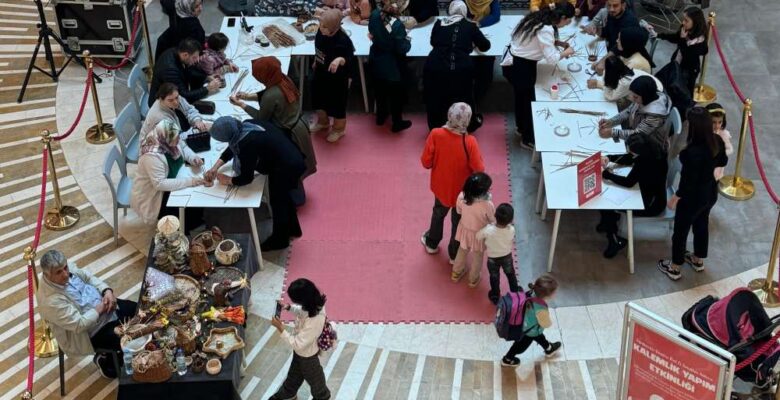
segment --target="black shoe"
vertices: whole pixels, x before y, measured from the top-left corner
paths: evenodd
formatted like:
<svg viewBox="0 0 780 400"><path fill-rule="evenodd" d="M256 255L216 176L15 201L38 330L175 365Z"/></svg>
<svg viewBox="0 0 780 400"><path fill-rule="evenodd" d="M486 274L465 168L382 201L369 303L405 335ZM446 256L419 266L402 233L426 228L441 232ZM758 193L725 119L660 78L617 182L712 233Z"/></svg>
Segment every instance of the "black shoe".
<svg viewBox="0 0 780 400"><path fill-rule="evenodd" d="M397 133L407 129L411 127L412 126L412 122L408 120L401 120L401 121L397 123L393 123L391 130L393 133Z"/></svg>
<svg viewBox="0 0 780 400"><path fill-rule="evenodd" d="M603 254L604 257L610 259L616 256L619 251L626 247L627 243L627 240L615 234L607 234L608 241L608 245Z"/></svg>
<svg viewBox="0 0 780 400"><path fill-rule="evenodd" d="M375 118L375 122L377 126L379 126L384 125L388 117L388 115L386 114L381 114L377 113Z"/></svg>
<svg viewBox="0 0 780 400"><path fill-rule="evenodd" d="M98 353L93 356L93 362L98 369L99 374L103 377L107 379L117 379L117 372L109 354L102 353Z"/></svg>
<svg viewBox="0 0 780 400"><path fill-rule="evenodd" d="M553 354L559 350L562 346L561 342L554 342L549 344L551 345L546 349L544 349L544 353L548 356Z"/></svg>
<svg viewBox="0 0 780 400"><path fill-rule="evenodd" d="M295 207L300 207L304 205L306 201L306 195L304 190L303 187L299 187L290 191L290 195L292 200Z"/></svg>
<svg viewBox="0 0 780 400"><path fill-rule="evenodd" d="M520 365L520 360L516 357L511 358L503 357L501 361L501 365L507 367L516 367Z"/></svg>
<svg viewBox="0 0 780 400"><path fill-rule="evenodd" d="M285 241L269 240L264 241L266 242L261 243L261 250L262 252L282 250L287 248L290 245L288 240L286 244Z"/></svg>
<svg viewBox="0 0 780 400"><path fill-rule="evenodd" d="M681 273L679 270L675 270L671 268L671 261L667 260L659 260L657 266L659 270L670 278L671 280L676 281L681 278Z"/></svg>

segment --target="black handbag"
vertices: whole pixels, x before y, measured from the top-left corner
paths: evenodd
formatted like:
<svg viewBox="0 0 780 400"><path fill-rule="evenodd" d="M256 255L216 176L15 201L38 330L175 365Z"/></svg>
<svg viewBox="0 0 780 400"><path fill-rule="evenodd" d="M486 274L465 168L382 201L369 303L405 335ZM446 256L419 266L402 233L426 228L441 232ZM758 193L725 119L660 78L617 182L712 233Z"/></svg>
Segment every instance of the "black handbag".
<svg viewBox="0 0 780 400"><path fill-rule="evenodd" d="M197 153L210 150L210 134L207 132L201 132L196 129L193 129L193 132L187 137L185 141L188 147Z"/></svg>

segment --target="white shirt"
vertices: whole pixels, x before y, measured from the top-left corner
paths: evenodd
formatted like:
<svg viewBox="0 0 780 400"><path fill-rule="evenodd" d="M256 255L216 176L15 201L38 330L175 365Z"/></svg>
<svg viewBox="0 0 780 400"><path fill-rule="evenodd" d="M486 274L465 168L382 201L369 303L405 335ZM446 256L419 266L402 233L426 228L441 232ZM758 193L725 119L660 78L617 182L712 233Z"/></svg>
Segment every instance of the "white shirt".
<svg viewBox="0 0 780 400"><path fill-rule="evenodd" d="M515 237L515 230L514 225L510 224L503 228L498 227L494 224L491 223L486 226L476 233L477 240L484 240L486 249L487 256L490 258L496 258L505 256L511 253Z"/></svg>
<svg viewBox="0 0 780 400"><path fill-rule="evenodd" d="M617 101L628 96L630 84L639 77L644 76L650 76L655 81L659 91L663 91L663 84L656 78L652 75L639 69L633 69L634 76L625 76L618 81L618 86L614 89L605 86L602 78L596 84L603 89L605 99L609 101Z"/></svg>
<svg viewBox="0 0 780 400"><path fill-rule="evenodd" d="M319 349L317 341L324 328L326 315L324 309L317 315L313 317L309 317L308 312L302 309L300 305L295 304L291 304L290 311L296 315L292 333L286 329L282 331L281 336L285 341L289 343L295 353L302 357L309 357L319 354Z"/></svg>
<svg viewBox="0 0 780 400"><path fill-rule="evenodd" d="M533 37L527 38L513 37L511 41L510 48L501 63L502 66L512 65L511 56L537 61L544 59L551 64L557 63L561 58L561 52L556 48L554 30L551 25L544 25Z"/></svg>

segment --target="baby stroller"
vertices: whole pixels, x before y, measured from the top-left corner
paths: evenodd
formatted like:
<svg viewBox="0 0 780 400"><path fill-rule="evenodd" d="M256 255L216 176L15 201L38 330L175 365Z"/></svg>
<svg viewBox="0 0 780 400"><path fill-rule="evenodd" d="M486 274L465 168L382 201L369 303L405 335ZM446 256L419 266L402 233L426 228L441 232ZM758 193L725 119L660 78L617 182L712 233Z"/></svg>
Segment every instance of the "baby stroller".
<svg viewBox="0 0 780 400"><path fill-rule="evenodd" d="M747 288L737 288L721 300L710 295L700 300L685 312L682 317L682 325L685 329L734 354L738 364L763 348L765 344L769 347L749 364L735 371L735 376L751 386L752 397L764 398L763 395L771 392L772 387L776 382L777 371L776 366L780 357L780 344L775 340L773 344L767 344L772 340L773 332L780 324L780 316L770 318L755 294ZM744 398L740 395L736 394L731 398Z"/></svg>

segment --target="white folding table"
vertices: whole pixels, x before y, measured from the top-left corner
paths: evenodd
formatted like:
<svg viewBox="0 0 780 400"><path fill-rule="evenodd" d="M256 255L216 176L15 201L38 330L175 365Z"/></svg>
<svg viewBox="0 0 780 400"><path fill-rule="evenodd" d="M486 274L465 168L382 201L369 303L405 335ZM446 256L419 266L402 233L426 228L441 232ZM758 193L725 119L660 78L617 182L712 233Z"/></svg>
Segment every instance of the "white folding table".
<svg viewBox="0 0 780 400"><path fill-rule="evenodd" d="M247 185L239 187L231 197L227 198L227 187L215 181L213 187L192 187L170 193L167 206L179 208L179 217L182 229L185 225L185 208L189 207L206 208L245 208L248 213L252 234L253 243L255 247L259 268L263 270L263 262L254 210L260 206L266 185L266 175L256 174L253 181ZM197 154L204 159L203 167L186 166L182 167L177 174L177 178L186 178L199 177L217 161L228 144L211 139L211 149ZM219 172L233 176L232 161L220 167Z"/></svg>

